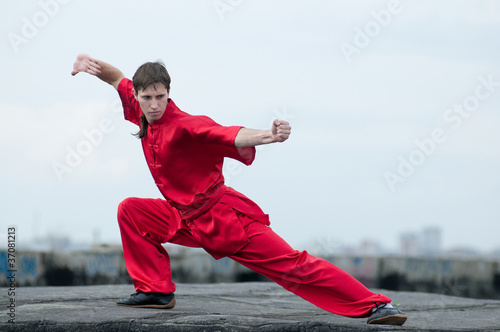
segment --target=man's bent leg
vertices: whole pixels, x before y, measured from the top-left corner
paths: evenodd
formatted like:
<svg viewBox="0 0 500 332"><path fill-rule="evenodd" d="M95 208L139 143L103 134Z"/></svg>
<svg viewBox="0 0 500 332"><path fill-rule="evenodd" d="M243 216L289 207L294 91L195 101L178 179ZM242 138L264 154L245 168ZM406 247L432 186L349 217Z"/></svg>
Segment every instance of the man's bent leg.
<svg viewBox="0 0 500 332"><path fill-rule="evenodd" d="M159 199L128 198L120 203L118 210L118 219L121 235L125 261L129 274L133 280L136 291L148 293L152 292L168 294L175 292L175 285L172 280L171 275L170 260L168 254L161 244L166 242L179 228L180 220L177 214L166 201Z"/></svg>
<svg viewBox="0 0 500 332"><path fill-rule="evenodd" d="M252 222L247 227L247 233L251 242L230 258L274 281L290 291L321 308L333 313L349 317L367 317L371 315L372 309L377 304L388 303L392 300L384 295L372 293L362 284L346 272L325 260L310 255L305 251L300 252L295 250L290 246L270 228L258 222Z"/></svg>

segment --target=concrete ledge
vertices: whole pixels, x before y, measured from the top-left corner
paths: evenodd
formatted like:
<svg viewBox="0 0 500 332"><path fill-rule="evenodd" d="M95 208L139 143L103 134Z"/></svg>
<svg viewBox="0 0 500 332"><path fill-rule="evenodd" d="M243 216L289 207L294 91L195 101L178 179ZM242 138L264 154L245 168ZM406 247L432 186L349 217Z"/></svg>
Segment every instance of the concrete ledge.
<svg viewBox="0 0 500 332"><path fill-rule="evenodd" d="M125 297L134 292L132 285L89 286L71 287L28 287L16 289L15 324L8 323L9 316L8 299L2 295L0 331L9 331L190 331L352 331L500 331L500 300L481 300L423 293L384 291L377 290L392 298L410 316L404 327L388 327L366 325L366 319L351 319L335 315L320 309L283 289L274 283L264 282L245 283L193 284L179 284L176 292L177 306L170 310L140 309L116 306L115 299ZM4 288L0 292L7 294L8 289Z"/></svg>

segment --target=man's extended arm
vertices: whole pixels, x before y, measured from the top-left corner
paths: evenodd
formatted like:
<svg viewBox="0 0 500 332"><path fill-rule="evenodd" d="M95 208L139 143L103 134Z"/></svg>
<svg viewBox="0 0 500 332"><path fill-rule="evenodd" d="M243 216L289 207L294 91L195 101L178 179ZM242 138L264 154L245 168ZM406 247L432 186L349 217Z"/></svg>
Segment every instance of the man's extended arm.
<svg viewBox="0 0 500 332"><path fill-rule="evenodd" d="M116 89L117 89L120 82L125 77L121 71L115 67L109 64L99 60L93 58L86 54L79 54L74 64L73 69L71 73L73 76L80 72L86 72L97 77L103 81L111 85Z"/></svg>
<svg viewBox="0 0 500 332"><path fill-rule="evenodd" d="M282 142L288 139L291 131L291 127L287 121L281 120L273 120L272 128L269 130L258 130L245 128L241 128L236 136L235 141L235 147L253 147L259 145L272 143L277 142Z"/></svg>

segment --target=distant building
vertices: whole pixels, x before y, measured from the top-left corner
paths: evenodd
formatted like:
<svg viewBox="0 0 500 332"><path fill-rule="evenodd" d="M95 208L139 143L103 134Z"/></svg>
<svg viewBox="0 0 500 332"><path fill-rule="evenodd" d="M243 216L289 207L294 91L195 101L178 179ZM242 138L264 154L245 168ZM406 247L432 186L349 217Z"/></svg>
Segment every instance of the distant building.
<svg viewBox="0 0 500 332"><path fill-rule="evenodd" d="M400 235L400 251L402 255L407 256L417 256L419 253L419 241L417 233L413 232L405 232Z"/></svg>
<svg viewBox="0 0 500 332"><path fill-rule="evenodd" d="M428 227L424 229L423 228L420 246L420 253L424 256L437 256L442 254L442 232L440 228L436 227Z"/></svg>
<svg viewBox="0 0 500 332"><path fill-rule="evenodd" d="M384 254L384 250L382 246L377 241L369 239L366 239L359 243L355 250L356 255L365 256L375 256Z"/></svg>
<svg viewBox="0 0 500 332"><path fill-rule="evenodd" d="M445 255L448 257L472 258L476 258L481 257L481 253L477 249L470 247L465 246L461 246L459 247L455 247L450 249L445 252Z"/></svg>
<svg viewBox="0 0 500 332"><path fill-rule="evenodd" d="M402 255L411 256L438 256L443 253L442 244L442 232L440 228L436 227L428 227L419 232L407 232L400 235L400 250Z"/></svg>

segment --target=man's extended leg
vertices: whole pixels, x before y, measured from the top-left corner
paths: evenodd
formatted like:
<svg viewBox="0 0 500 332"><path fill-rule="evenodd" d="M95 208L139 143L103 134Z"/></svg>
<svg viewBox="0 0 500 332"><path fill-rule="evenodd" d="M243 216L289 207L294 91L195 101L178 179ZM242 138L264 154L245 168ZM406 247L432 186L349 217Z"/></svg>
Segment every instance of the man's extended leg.
<svg viewBox="0 0 500 332"><path fill-rule="evenodd" d="M293 249L270 228L258 222L242 222L248 226L245 227L251 242L230 258L278 283L286 289L298 295L319 307L333 313L349 317L369 317L374 306L392 301L387 296L373 293L349 274L325 260L310 255L305 251L300 252ZM249 218L244 215L240 218Z"/></svg>

